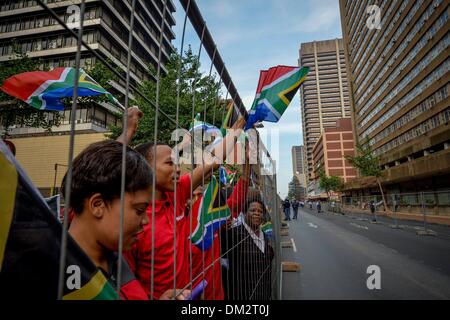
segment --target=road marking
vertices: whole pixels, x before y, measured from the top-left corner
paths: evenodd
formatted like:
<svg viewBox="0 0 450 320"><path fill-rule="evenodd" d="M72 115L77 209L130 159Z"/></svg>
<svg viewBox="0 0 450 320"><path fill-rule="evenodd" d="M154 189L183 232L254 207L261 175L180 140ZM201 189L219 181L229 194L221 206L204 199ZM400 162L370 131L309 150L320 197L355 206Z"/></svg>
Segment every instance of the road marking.
<svg viewBox="0 0 450 320"><path fill-rule="evenodd" d="M292 237L291 240L294 253L295 252L297 252L297 250L294 239Z"/></svg>
<svg viewBox="0 0 450 320"><path fill-rule="evenodd" d="M308 225L313 228L317 228L318 226L310 222L308 222Z"/></svg>
<svg viewBox="0 0 450 320"><path fill-rule="evenodd" d="M362 226L358 224L354 223L351 223L349 224L358 228L368 230L368 227L366 226Z"/></svg>

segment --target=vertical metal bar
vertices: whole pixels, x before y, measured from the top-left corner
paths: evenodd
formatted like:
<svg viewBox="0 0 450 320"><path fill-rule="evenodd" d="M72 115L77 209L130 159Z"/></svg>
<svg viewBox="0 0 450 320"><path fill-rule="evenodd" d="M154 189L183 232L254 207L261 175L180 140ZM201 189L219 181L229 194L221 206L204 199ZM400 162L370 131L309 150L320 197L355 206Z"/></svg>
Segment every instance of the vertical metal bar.
<svg viewBox="0 0 450 320"><path fill-rule="evenodd" d="M214 259L214 232L212 235L212 251L207 255L213 255L212 264L211 266L212 270L212 284L208 284L212 286L213 290L213 294L215 294L215 283L214 278L215 280L215 275L214 264L215 266ZM220 79L218 84L218 88L216 94L217 97L218 97L220 89L222 79L221 79L224 68L223 67L220 75ZM216 104L213 109L213 118L212 125L215 125L215 113L217 106ZM213 60L211 61L210 72L210 77L212 70L213 64ZM212 179L214 169L212 166L211 171L211 177ZM220 180L219 178L218 185L219 190L220 188ZM217 98L217 104L219 99ZM213 58L214 60L214 55L213 54ZM206 102L205 105L206 107Z"/></svg>
<svg viewBox="0 0 450 320"><path fill-rule="evenodd" d="M205 280L205 251L202 250L202 280ZM203 157L202 158L202 166L203 170L202 175L202 184L204 187L205 181L205 165ZM211 60L210 68L209 73L209 77L211 76L212 70L213 65L217 47L215 47L212 59ZM204 102L204 107L203 122L206 123L206 117L207 101ZM204 217L202 214L202 224L204 227ZM204 25L203 32L206 28L206 22L204 22ZM210 190L210 197L212 197L213 190ZM212 181L212 179L211 178L210 181L210 185ZM202 31L202 35L203 37L203 33Z"/></svg>
<svg viewBox="0 0 450 320"><path fill-rule="evenodd" d="M424 192L422 190L421 195L422 212L423 214L423 227L425 232L427 232L427 228L426 215L426 209L424 196Z"/></svg>
<svg viewBox="0 0 450 320"><path fill-rule="evenodd" d="M194 145L196 142L195 138L195 134L193 131L191 134L191 177L190 181L191 197L193 193L193 186L192 177L194 166L194 154L195 150ZM196 83L195 78L192 84L192 100L191 117L193 123L195 116L195 106L196 102L195 87ZM205 32L205 25L201 35L199 48L197 58L197 66L200 60ZM190 278L191 290L193 285L192 266L192 249L191 247L190 256L190 260L191 264L190 269ZM190 209L190 234L192 234L192 208L193 204L191 200ZM204 187L204 178L202 181L202 187ZM188 13L186 9L186 17ZM190 5L190 0L189 3Z"/></svg>
<svg viewBox="0 0 450 320"><path fill-rule="evenodd" d="M179 113L180 99L180 91L181 77L182 61L184 46L186 27L189 9L191 0L189 0L186 8L185 13L183 25L181 42L180 55L180 61L177 78L178 78L177 87L177 94L176 111L177 117ZM192 199L193 189L192 178L190 184L190 193L191 197L190 206L190 214L189 212L190 220L190 234L192 234L192 204L193 206ZM189 245L189 250L190 272L190 276L191 292L192 290L192 245ZM178 117L176 120L176 126L178 130ZM192 172L193 160L191 166L191 178L192 176ZM193 159L193 153L191 153L191 159Z"/></svg>
<svg viewBox="0 0 450 320"><path fill-rule="evenodd" d="M70 208L70 200L72 177L72 170L74 149L75 127L76 109L77 105L80 62L81 49L85 7L85 0L81 0L80 16L80 27L78 31L77 48L75 63L74 87L70 121L71 122L68 161L68 165L67 178L65 186L65 200L64 217L62 234L61 245L58 284L58 293L57 297L60 301L63 298L64 286L65 267L67 251L68 225L68 212Z"/></svg>
<svg viewBox="0 0 450 320"><path fill-rule="evenodd" d="M224 286L222 281L223 277L222 271L221 258L223 257L222 252L222 233L220 228L218 231L218 237L220 246L215 250L218 250L219 254L219 261L217 263L216 261L214 262L219 264L220 268L220 285L223 290L224 288ZM221 116L222 121L222 125L224 121L225 109L226 108L223 108L222 113L222 118ZM225 98L225 104L227 100L229 92L227 90ZM227 199L225 199L226 202L228 198L228 194L226 194ZM230 215L232 218L232 213L230 209ZM225 221L225 225L227 222L228 221ZM215 294L214 297L216 296Z"/></svg>
<svg viewBox="0 0 450 320"><path fill-rule="evenodd" d="M123 239L123 233L124 215L125 203L124 199L125 195L126 167L126 161L127 143L125 140L123 144L122 155L121 181L120 202L120 221L119 244L118 252L117 287L117 293L120 297L121 280L122 276L122 267ZM128 43L127 64L126 77L125 100L125 109L123 115L123 131L126 135L128 127L128 110L129 96L130 74L131 55L133 35L134 23L135 10L136 0L132 0L132 6L130 15L130 25Z"/></svg>
<svg viewBox="0 0 450 320"><path fill-rule="evenodd" d="M159 107L160 90L161 74L161 63L162 41L164 32L164 28L166 5L166 0L164 0L163 16L161 24L158 55L157 70L156 81L157 79L156 92L156 99L155 103L156 107L155 113L154 136L154 143L152 151L153 168L153 179L152 183L153 187L152 198L152 239L151 262L151 282L150 287L151 299L154 300L154 265L155 231L155 202L156 180L156 155L157 147L158 125L158 116L160 112Z"/></svg>
<svg viewBox="0 0 450 320"><path fill-rule="evenodd" d="M277 178L275 173L273 179L273 188L275 189L273 193L274 200L274 206L273 213L274 217L272 218L273 224L274 234L274 238L275 264L276 270L277 280L280 279L282 271L281 268L281 238L280 231L281 233L280 222L280 216L278 212L280 205L278 201L276 185L277 187ZM278 286L276 288L276 298L281 300L281 283L278 282Z"/></svg>

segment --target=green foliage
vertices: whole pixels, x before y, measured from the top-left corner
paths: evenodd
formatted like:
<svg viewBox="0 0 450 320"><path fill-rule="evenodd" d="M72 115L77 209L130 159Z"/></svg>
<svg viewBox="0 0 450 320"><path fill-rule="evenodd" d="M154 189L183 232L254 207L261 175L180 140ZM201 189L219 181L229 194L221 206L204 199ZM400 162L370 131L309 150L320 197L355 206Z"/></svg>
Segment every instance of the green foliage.
<svg viewBox="0 0 450 320"><path fill-rule="evenodd" d="M225 107L225 103L219 100L219 83L214 76L205 75L198 71L200 66L197 57L192 52L190 47L182 57L177 53L172 54L166 66L167 73L161 75L159 93L159 109L167 114L171 119L176 120L177 108L177 80L180 75L179 90L179 106L178 113L179 128L188 129L195 115L199 112L201 115L200 120L205 120L205 115L204 110L206 110L206 121L219 127L221 126L223 111ZM144 114L143 118L140 120L137 132L133 138L131 145L135 145L144 142L154 140L155 117L155 109L143 98L137 95L136 100L137 104ZM171 134L176 129L176 125L160 113L157 119L158 132L157 140L169 144L174 144L171 140ZM151 101L156 101L157 87L155 80L143 81L139 88L142 93ZM111 137L114 139L121 134L121 128L113 127ZM149 66L149 72L156 76L156 71L153 66ZM178 72L181 65L181 71L179 76Z"/></svg>
<svg viewBox="0 0 450 320"><path fill-rule="evenodd" d="M293 176L293 177L290 183L289 184L288 194L288 198L292 199L296 199L299 200L300 194L296 193L299 192L300 192L301 185L297 177Z"/></svg>
<svg viewBox="0 0 450 320"><path fill-rule="evenodd" d="M358 170L361 176L373 176L377 178L381 176L382 169L379 165L379 157L374 154L372 150L368 140L367 140L361 144L356 145L357 152L357 156L346 156L345 158L349 161L352 166Z"/></svg>
<svg viewBox="0 0 450 320"><path fill-rule="evenodd" d="M344 184L342 178L338 176L327 176L322 167L319 171L319 187L323 190L329 195L330 191L338 192L342 190Z"/></svg>

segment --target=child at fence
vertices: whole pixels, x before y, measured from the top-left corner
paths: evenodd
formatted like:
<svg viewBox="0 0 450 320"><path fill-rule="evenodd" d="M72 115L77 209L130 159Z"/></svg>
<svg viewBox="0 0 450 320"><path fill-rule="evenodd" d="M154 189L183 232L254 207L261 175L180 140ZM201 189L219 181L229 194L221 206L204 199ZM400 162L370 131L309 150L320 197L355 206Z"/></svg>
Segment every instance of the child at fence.
<svg viewBox="0 0 450 320"><path fill-rule="evenodd" d="M138 120L143 115L137 106L128 109L127 130L120 135L116 141L108 140L91 144L74 159L71 186L69 216L69 233L77 243L106 276L115 287L117 279L113 278L117 275L117 253L119 248L120 196L123 143L128 144L137 129ZM145 159L137 152L127 147L126 152L125 191L124 203L123 246L124 250L129 249L148 222L148 218L145 212L151 195L152 177L150 168ZM141 285L136 279L125 259L122 259L122 274L120 295L122 299L147 300L148 296ZM62 181L61 193L64 194L67 172ZM179 295L180 299L189 295L190 291L186 291Z"/></svg>
<svg viewBox="0 0 450 320"><path fill-rule="evenodd" d="M203 251L192 244L192 264L193 278L199 277L195 282L196 284L204 279L209 283L205 289L204 294L204 300L224 300L224 293L222 281L221 263L220 261L221 251L220 230L217 230L214 235L213 245L208 249ZM249 161L248 144L246 146L246 162L243 167L241 176L227 198L227 204L231 212L231 218L236 218L243 209L247 195L251 170ZM197 219L198 210L202 199L202 195L193 203L192 211L193 219ZM201 185L196 191L203 189ZM210 266L207 270L203 270Z"/></svg>
<svg viewBox="0 0 450 320"><path fill-rule="evenodd" d="M271 266L274 255L273 249L269 244L269 239L262 231L260 227L266 215L266 206L260 197L252 197L246 201L244 208L245 218L242 224L234 228L229 229L226 236L222 238L223 247L226 252L224 258L228 260L228 270L224 278L225 300L271 300L271 275L272 271Z"/></svg>
<svg viewBox="0 0 450 320"><path fill-rule="evenodd" d="M188 286L190 280L189 255L189 219L186 215L185 205L191 194L191 183L194 190L201 184L203 179L208 177L213 169L218 167L217 162L207 163L196 167L191 174L180 175L180 169L174 162L172 155L172 150L167 144L159 143L154 147L154 142L147 142L136 147L136 151L144 155L151 167L156 160L156 167L154 171L156 176L156 187L153 195L155 202L148 205L147 212L150 222L144 229L143 233L139 235L138 240L127 254L127 259L141 284L146 292L152 299L169 298L172 288L182 289ZM245 123L245 119L239 118L231 129L230 133L214 148L214 155L221 154L225 157L229 146L233 147ZM234 139L234 144L226 143L228 139ZM152 224L154 224L154 231L152 235ZM177 188L173 188L176 182ZM154 205L154 212L151 211Z"/></svg>
<svg viewBox="0 0 450 320"><path fill-rule="evenodd" d="M120 204L122 157L123 146L120 142L109 140L93 143L80 153L73 161L73 170L71 184L70 200L73 217L68 231L71 236L102 272L113 286L116 287L117 261L117 253L119 248L120 216ZM129 248L148 221L145 212L151 192L151 181L150 169L144 158L133 150L127 147L126 152L125 193L124 200L123 249ZM122 274L120 295L122 299L148 299L140 284L136 280L125 261L122 265ZM61 189L64 194L67 173L63 179Z"/></svg>

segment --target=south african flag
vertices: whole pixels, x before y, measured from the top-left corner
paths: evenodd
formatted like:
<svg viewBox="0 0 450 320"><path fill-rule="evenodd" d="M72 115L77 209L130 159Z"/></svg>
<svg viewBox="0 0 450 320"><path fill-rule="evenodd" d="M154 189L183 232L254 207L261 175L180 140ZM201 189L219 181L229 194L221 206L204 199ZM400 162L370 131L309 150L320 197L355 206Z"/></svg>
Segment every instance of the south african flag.
<svg viewBox="0 0 450 320"><path fill-rule="evenodd" d="M53 300L57 299L62 226L35 187L23 171L6 145L0 140L0 298L16 299ZM114 300L119 298L112 285L69 235L67 244L66 271L64 282L64 300Z"/></svg>
<svg viewBox="0 0 450 320"><path fill-rule="evenodd" d="M199 200L194 205L193 210L194 214L193 219L193 230L190 238L192 243L197 246L201 250L206 251L212 244L214 237L214 232L222 226L231 215L230 210L227 204L226 199L220 188L216 178L212 176L211 180L203 194L200 204L198 206Z"/></svg>
<svg viewBox="0 0 450 320"><path fill-rule="evenodd" d="M62 99L72 97L74 92L74 82L76 74L76 69L68 67L59 67L49 71L37 71L21 73L10 77L4 81L0 89L6 93L19 99L40 110L51 110L64 111L64 106ZM101 95L105 94L112 103L118 104L117 100L86 73L83 69L79 69L79 79L77 93L79 97Z"/></svg>
<svg viewBox="0 0 450 320"><path fill-rule="evenodd" d="M255 98L251 108L249 114L246 124L245 130L251 128L258 121L278 122L302 83L305 79L309 69L308 67L277 66L260 72L260 76Z"/></svg>

